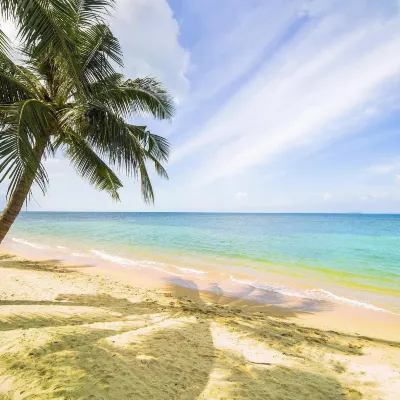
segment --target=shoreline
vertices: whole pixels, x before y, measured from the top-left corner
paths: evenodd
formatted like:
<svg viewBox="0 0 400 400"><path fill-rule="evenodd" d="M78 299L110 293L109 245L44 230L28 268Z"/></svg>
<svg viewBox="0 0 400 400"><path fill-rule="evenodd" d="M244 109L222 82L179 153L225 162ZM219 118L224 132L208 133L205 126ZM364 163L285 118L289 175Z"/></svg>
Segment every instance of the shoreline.
<svg viewBox="0 0 400 400"><path fill-rule="evenodd" d="M388 340L398 340L400 332L400 315L383 310L362 307L358 305L334 302L327 299L315 299L283 294L277 291L250 286L240 280L232 280L223 286L215 281L203 280L202 276L189 274L189 276L143 267L133 269L125 268L110 261L97 265L88 264L81 268L78 263L57 259L60 265L73 268L85 274L95 277L106 277L116 282L143 289L165 291L167 286L176 286L175 292L185 292L188 297L202 297L204 301L216 304L230 304L240 308L246 308L255 306L262 311L271 312L272 308L277 315L290 314L293 322L305 326L320 329L345 332L352 335L367 336ZM12 254L20 258L26 258L38 261L48 260L48 257L40 257L37 252L19 253L2 246L0 250L0 254Z"/></svg>
<svg viewBox="0 0 400 400"><path fill-rule="evenodd" d="M129 254L123 249L116 248L110 253L98 247L78 246L72 243L67 243L67 247L61 246L46 239L45 244L40 241L29 241L17 238L13 238L5 243L5 247L31 258L36 257L42 258L45 252L47 258L59 259L69 264L79 264L83 263L115 269L117 268L133 270L141 269L144 274L180 276L198 281L200 277L212 284L222 285L221 289L231 291L231 287L245 286L257 290L273 291L288 297L301 297L305 299L327 301L375 310L400 316L400 291L392 289L383 290L373 286L357 285L349 285L348 281L343 281L340 276L325 273L323 269L315 269L292 265L288 268L283 265L266 263L262 265L245 263L241 260L212 260L199 256L170 253L166 250L159 250L155 253L131 248Z"/></svg>
<svg viewBox="0 0 400 400"><path fill-rule="evenodd" d="M400 344L396 335L392 338L388 328L388 314L358 309L356 315L349 310L297 303L281 304L282 298L270 293L270 305L204 290L194 280L182 280L178 286L176 280L152 281L153 287L147 287L144 276L128 274L123 270L80 265L68 265L56 260L33 261L0 249L0 398L27 397L39 399L97 398L112 399L151 398L157 400L168 398L207 399L290 398L296 400L325 400L396 399L400 389ZM359 333L347 328L342 333L342 325L358 325ZM359 323L365 317L368 327ZM364 328L369 328L368 335L363 334Z"/></svg>

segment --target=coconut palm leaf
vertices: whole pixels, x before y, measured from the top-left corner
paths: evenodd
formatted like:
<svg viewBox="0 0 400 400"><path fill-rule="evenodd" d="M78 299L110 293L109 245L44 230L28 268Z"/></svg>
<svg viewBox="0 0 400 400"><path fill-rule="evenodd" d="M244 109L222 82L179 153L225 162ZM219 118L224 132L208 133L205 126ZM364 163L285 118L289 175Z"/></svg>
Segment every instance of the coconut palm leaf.
<svg viewBox="0 0 400 400"><path fill-rule="evenodd" d="M80 176L87 180L98 190L108 192L114 200L119 200L118 189L122 188L122 182L100 157L95 153L87 142L80 136L74 133L70 133L65 141L65 154L72 164L76 169Z"/></svg>
<svg viewBox="0 0 400 400"><path fill-rule="evenodd" d="M93 23L93 21L102 21L105 17L109 15L109 9L114 7L116 1L112 0L76 0L72 3L76 13L77 23L80 26L84 26L89 25Z"/></svg>
<svg viewBox="0 0 400 400"><path fill-rule="evenodd" d="M0 29L0 53L7 55L10 53L11 49L10 41L9 40L5 33Z"/></svg>
<svg viewBox="0 0 400 400"><path fill-rule="evenodd" d="M1 89L0 94L0 103L3 104L9 103L13 103L24 100L34 97L34 95L28 87L22 82L15 77L9 75L5 73L0 70L0 85Z"/></svg>
<svg viewBox="0 0 400 400"><path fill-rule="evenodd" d="M3 0L2 9L2 14L7 17L12 17L16 20L18 28L18 35L23 44L24 51L34 57L39 57L43 52L51 50L54 54L60 53L67 63L69 72L79 81L80 74L79 67L74 56L76 45L74 38L73 32L75 12L72 0Z"/></svg>
<svg viewBox="0 0 400 400"><path fill-rule="evenodd" d="M0 107L0 112L3 116L2 125L3 129L0 133L0 170L2 174L0 182L7 178L10 182L8 190L8 194L12 193L25 173L35 176L34 180L39 186L44 193L48 180L47 175L34 149L36 144L43 142L53 127L56 121L54 109L48 103L35 99L28 99L9 105L4 105Z"/></svg>
<svg viewBox="0 0 400 400"><path fill-rule="evenodd" d="M82 60L83 72L87 82L100 82L108 76L114 74L114 69L110 62L110 60L122 67L123 66L122 57L122 51L119 43L112 33L109 27L104 24L97 24L91 26L82 32L82 44L80 49L80 53L84 59Z"/></svg>
<svg viewBox="0 0 400 400"><path fill-rule="evenodd" d="M154 201L154 191L147 169L152 164L159 176L169 178L163 165L169 158L169 144L167 140L148 131L146 127L128 123L125 119L147 116L159 119L170 119L174 111L174 101L160 82L153 78L128 79L116 72L114 66L123 66L121 46L105 21L109 8L114 5L114 0L2 0L1 16L14 19L18 29L23 61L21 65L14 63L9 54L9 42L0 30L0 181L8 181L9 203L0 218L0 243L7 232L26 199L32 184L36 183L45 192L48 182L48 177L42 163L43 159L54 156L58 149L62 150L80 175L97 189L108 192L114 200L119 200L118 191L123 185L116 173L122 173L140 180L143 198L148 203Z"/></svg>
<svg viewBox="0 0 400 400"><path fill-rule="evenodd" d="M115 112L121 115L128 116L146 117L151 116L158 119L170 119L174 112L174 103L172 98L165 89L160 82L150 77L145 78L138 78L134 80L127 80L123 82L116 82L114 87L108 86L106 90L96 92L96 99L104 103Z"/></svg>

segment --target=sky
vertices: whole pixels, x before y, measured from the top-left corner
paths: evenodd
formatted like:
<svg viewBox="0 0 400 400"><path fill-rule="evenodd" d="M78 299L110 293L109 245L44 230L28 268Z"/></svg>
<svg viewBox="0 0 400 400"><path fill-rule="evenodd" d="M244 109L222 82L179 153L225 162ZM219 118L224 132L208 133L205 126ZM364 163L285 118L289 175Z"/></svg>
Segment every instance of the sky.
<svg viewBox="0 0 400 400"><path fill-rule="evenodd" d="M281 0L117 0L117 8L110 23L123 48L125 65L124 74L129 77L152 76L161 80L175 98L177 113L171 122L146 121L150 131L168 137L172 147L171 159L167 166L169 182L154 176L155 206L146 206L141 199L139 183L123 177L124 187L120 192L121 202L113 202L106 193L99 193L79 177L61 153L45 163L51 182L45 198L36 190L27 210L56 211L192 211L217 212L351 212L400 213L400 0L351 0ZM0 185L0 207L5 205L5 187ZM14 38L13 24L7 23L2 28Z"/></svg>

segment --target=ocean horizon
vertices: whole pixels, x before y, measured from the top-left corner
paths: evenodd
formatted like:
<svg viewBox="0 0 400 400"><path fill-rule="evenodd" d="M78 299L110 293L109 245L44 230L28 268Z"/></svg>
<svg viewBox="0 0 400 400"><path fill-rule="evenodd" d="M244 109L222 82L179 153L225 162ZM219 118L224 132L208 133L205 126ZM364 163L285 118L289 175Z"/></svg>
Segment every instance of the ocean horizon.
<svg viewBox="0 0 400 400"><path fill-rule="evenodd" d="M21 213L3 245L16 247L23 252L33 249L40 252L44 257L49 256L79 264L84 260L95 265L105 263L112 264L125 269L144 268L162 270L169 274L209 281L212 285L232 282L259 289L280 293L284 295L326 300L400 314L400 214L316 213L244 213L174 212L48 212L38 211Z"/></svg>

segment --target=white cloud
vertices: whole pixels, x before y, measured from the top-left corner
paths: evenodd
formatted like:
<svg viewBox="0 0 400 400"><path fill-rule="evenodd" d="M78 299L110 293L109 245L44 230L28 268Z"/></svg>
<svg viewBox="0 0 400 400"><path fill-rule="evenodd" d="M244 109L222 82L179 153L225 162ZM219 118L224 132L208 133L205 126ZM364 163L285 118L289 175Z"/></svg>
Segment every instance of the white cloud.
<svg viewBox="0 0 400 400"><path fill-rule="evenodd" d="M210 37L206 34L195 47L194 51L199 54L200 64L193 66L202 76L196 92L192 93L189 100L193 103L212 97L244 75L260 61L267 46L273 45L290 25L298 14L304 0L295 0L283 6L277 1L264 1L254 5L241 13L228 29L225 28L222 35ZM266 25L265 20L266 16L273 16ZM259 32L262 25L262 34Z"/></svg>
<svg viewBox="0 0 400 400"><path fill-rule="evenodd" d="M15 44L18 42L17 39L17 33L18 33L16 25L13 20L6 20L0 19L0 27L7 36L11 41L11 42Z"/></svg>
<svg viewBox="0 0 400 400"><path fill-rule="evenodd" d="M373 174L387 174L392 172L398 168L400 167L400 162L399 160L395 160L390 163L384 164L379 164L368 167L367 171Z"/></svg>
<svg viewBox="0 0 400 400"><path fill-rule="evenodd" d="M234 195L238 198L244 198L248 196L248 193L246 192L238 192Z"/></svg>
<svg viewBox="0 0 400 400"><path fill-rule="evenodd" d="M332 196L329 192L325 192L327 193L324 193L323 198L325 201L329 200L333 197Z"/></svg>
<svg viewBox="0 0 400 400"><path fill-rule="evenodd" d="M378 165L372 166L368 168L368 171L375 174L386 174L393 171L395 167L395 165L392 165L388 164L386 165Z"/></svg>
<svg viewBox="0 0 400 400"><path fill-rule="evenodd" d="M57 158L49 158L44 161L44 164L58 164L64 160Z"/></svg>
<svg viewBox="0 0 400 400"><path fill-rule="evenodd" d="M117 8L111 23L112 30L119 39L123 49L125 66L124 73L127 77L145 76L149 75L161 80L178 101L185 95L188 89L189 83L185 75L187 71L189 60L189 55L179 43L179 28L172 11L166 0L117 0Z"/></svg>
<svg viewBox="0 0 400 400"><path fill-rule="evenodd" d="M346 6L339 2L335 13L319 15L303 31L284 46L226 103L224 107L199 130L194 137L175 151L173 155L175 162L207 147L207 160L199 168L200 174L193 180L202 184L208 184L220 178L241 173L248 168L269 163L286 152L298 148L310 148L318 146L345 132L350 125L356 129L368 119L380 114L369 110L379 110L380 102L387 96L385 84L400 73L400 25L398 15L387 21L371 18L363 18L359 21L354 21L354 15L346 15Z"/></svg>
<svg viewBox="0 0 400 400"><path fill-rule="evenodd" d="M127 77L134 78L138 76L152 76L160 80L176 98L177 103L187 92L189 85L186 75L189 62L189 54L179 43L179 28L167 0L117 0L110 22L113 32L120 41L124 56L124 73ZM16 45L17 29L15 23L10 20L0 20L0 27Z"/></svg>
<svg viewBox="0 0 400 400"><path fill-rule="evenodd" d="M400 174L396 174L396 183L400 185Z"/></svg>

